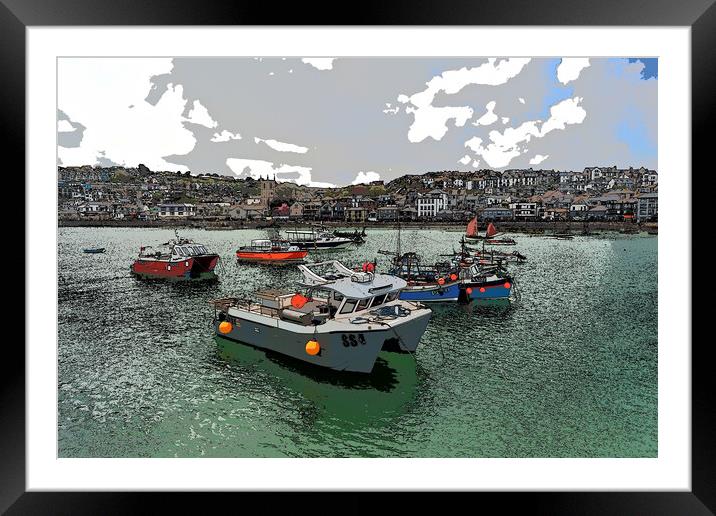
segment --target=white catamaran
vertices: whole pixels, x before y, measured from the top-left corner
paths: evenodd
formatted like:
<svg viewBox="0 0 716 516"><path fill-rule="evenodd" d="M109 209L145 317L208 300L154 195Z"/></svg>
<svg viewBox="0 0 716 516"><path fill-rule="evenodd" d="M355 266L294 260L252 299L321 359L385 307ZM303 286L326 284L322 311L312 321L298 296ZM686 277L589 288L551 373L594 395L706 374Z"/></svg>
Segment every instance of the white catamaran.
<svg viewBox="0 0 716 516"><path fill-rule="evenodd" d="M431 317L431 311L422 304L398 299L400 292L406 285L405 281L395 276L368 272L356 272L334 260L298 266L304 276L300 285L307 290L306 295L275 290L257 292L255 301L241 301L235 298L218 299L212 302L216 310L214 324L216 335L259 348L274 351L316 365L342 371L370 372L380 351L411 352L415 351ZM332 271L321 275L316 271L320 267L330 267Z"/></svg>

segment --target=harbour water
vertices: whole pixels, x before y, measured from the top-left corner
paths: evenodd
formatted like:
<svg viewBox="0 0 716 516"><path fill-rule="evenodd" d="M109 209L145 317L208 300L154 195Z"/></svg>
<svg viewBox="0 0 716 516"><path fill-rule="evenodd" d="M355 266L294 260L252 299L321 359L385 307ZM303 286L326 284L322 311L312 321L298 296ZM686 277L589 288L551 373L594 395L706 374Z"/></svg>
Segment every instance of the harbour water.
<svg viewBox="0 0 716 516"><path fill-rule="evenodd" d="M258 230L217 231L185 230L180 235L197 240L221 255L218 284L188 284L139 281L129 275L129 267L142 245L157 245L173 237L172 229L59 228L58 329L58 456L68 457L657 457L657 237L643 234L580 236L568 241L510 233L519 245L499 250L518 250L529 258L525 264L509 266L516 283L516 299L510 302L482 302L468 306L438 305L415 356L382 353L371 375L347 375L319 370L212 336L210 299L227 296L245 296L264 287L290 287L299 276L296 267L270 267L235 263L235 249L266 234ZM403 251L417 250L428 264L459 245L460 232L437 230L405 230L402 234ZM333 257L354 265L376 257L378 249L395 250L395 230L369 230L366 244L343 251L310 255L312 261ZM87 247L106 247L105 254L83 254ZM387 265L388 257L379 255L379 267Z"/></svg>

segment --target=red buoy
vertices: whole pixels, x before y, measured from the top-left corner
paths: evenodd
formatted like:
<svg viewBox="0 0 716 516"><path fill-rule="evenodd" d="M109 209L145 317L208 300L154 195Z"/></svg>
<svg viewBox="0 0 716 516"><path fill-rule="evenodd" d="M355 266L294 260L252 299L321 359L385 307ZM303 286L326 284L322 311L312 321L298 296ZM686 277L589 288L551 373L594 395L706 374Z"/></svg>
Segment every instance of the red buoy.
<svg viewBox="0 0 716 516"><path fill-rule="evenodd" d="M304 296L300 294L297 293L292 296L291 301L291 305L295 308L301 309L308 301L308 299Z"/></svg>
<svg viewBox="0 0 716 516"><path fill-rule="evenodd" d="M367 272L374 272L375 268L375 264L371 262L368 262L367 265Z"/></svg>
<svg viewBox="0 0 716 516"><path fill-rule="evenodd" d="M482 293L483 293L487 290L483 287L480 287L479 291Z"/></svg>
<svg viewBox="0 0 716 516"><path fill-rule="evenodd" d="M505 282L504 287L508 289L510 289L511 285L510 282Z"/></svg>
<svg viewBox="0 0 716 516"><path fill-rule="evenodd" d="M466 290L467 294L470 295L472 294L473 289L470 287L469 286Z"/></svg>
<svg viewBox="0 0 716 516"><path fill-rule="evenodd" d="M441 277L442 278L439 278L437 282L439 285L443 285L445 283L445 279Z"/></svg>
<svg viewBox="0 0 716 516"><path fill-rule="evenodd" d="M454 281L457 279L457 275L453 274L451 274L450 277L451 280Z"/></svg>

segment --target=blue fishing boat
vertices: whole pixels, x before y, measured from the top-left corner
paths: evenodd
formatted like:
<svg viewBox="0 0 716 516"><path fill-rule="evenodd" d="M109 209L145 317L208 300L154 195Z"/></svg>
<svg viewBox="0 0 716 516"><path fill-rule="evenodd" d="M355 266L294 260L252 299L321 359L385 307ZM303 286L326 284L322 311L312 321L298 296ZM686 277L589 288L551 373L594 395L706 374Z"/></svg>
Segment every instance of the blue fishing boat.
<svg viewBox="0 0 716 516"><path fill-rule="evenodd" d="M508 298L514 282L503 267L502 262L489 266L482 266L478 263L467 263L455 257L450 261L427 266L423 265L419 256L415 252L400 253L400 223L398 227L397 252L380 250L380 254L393 256L392 266L388 273L399 277L407 282L407 286L400 292L400 299L427 303L434 302L468 302L479 299L495 299Z"/></svg>
<svg viewBox="0 0 716 516"><path fill-rule="evenodd" d="M458 269L451 270L450 263L437 264L433 266L425 266L420 263L420 257L415 253L410 252L394 257L394 266L389 273L405 280L409 284L400 294L400 299L412 301L427 302L458 301L461 291L460 287L461 283Z"/></svg>
<svg viewBox="0 0 716 516"><path fill-rule="evenodd" d="M104 248L87 248L83 249L83 252L89 254L97 254L104 253L106 249Z"/></svg>

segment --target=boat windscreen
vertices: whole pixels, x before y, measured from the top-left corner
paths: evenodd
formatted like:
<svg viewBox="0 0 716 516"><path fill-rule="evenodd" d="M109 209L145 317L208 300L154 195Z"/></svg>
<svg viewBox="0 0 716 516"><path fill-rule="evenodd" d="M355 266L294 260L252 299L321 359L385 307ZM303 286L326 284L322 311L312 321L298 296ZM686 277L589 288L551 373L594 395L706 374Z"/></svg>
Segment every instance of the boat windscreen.
<svg viewBox="0 0 716 516"><path fill-rule="evenodd" d="M357 303L357 299L347 298L340 312L342 314L352 313Z"/></svg>
<svg viewBox="0 0 716 516"><path fill-rule="evenodd" d="M374 307L381 305L385 301L386 295L387 294L383 294L375 297L373 302L371 306Z"/></svg>

